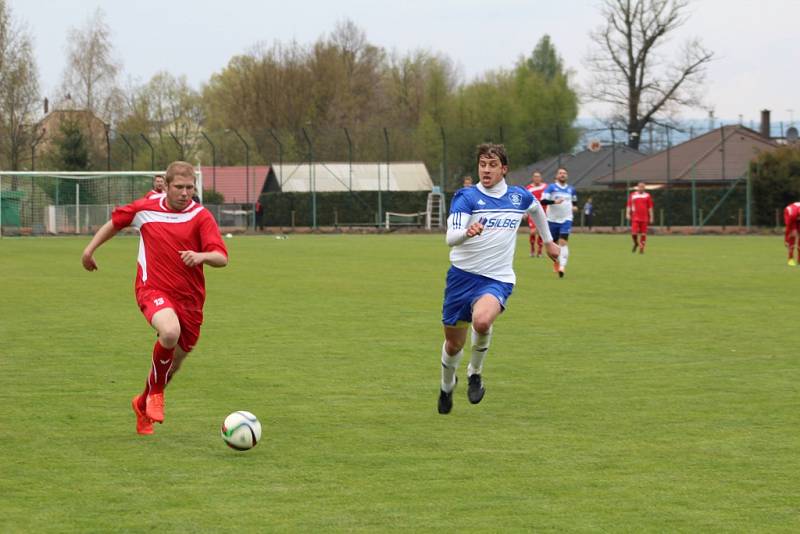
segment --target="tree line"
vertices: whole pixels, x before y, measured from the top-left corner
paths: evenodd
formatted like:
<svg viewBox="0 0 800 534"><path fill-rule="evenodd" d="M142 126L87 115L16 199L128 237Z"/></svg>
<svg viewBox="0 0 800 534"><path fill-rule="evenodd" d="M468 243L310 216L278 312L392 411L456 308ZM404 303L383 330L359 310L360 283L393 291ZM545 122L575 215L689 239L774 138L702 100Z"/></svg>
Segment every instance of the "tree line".
<svg viewBox="0 0 800 534"><path fill-rule="evenodd" d="M474 145L483 141L504 142L515 164L522 165L573 148L580 134L574 126L579 110L579 90L548 35L542 36L527 55L519 56L510 68L498 67L472 80L464 81L454 60L431 50L389 51L370 42L363 29L346 19L312 43L282 42L257 46L233 58L198 89L191 86L184 75L161 71L142 84L121 84L122 69L105 16L99 9L83 25L69 31L64 78L51 108L89 110L107 127L108 147L76 120L61 121L58 132L52 132L54 147L35 161L37 168L81 170L151 169L176 158L222 165L284 161L340 161L423 160L433 175L442 175L453 185L474 168ZM678 98L690 105L685 87L702 75L703 60L671 85L653 83L645 69L646 59L665 35L681 24L680 14L687 4L680 0L605 0L602 12L605 22L595 37L606 36L609 47L606 56L586 59L608 78L625 42L638 49L635 63L621 69L636 69L636 80L607 78L606 87L642 84L644 89L628 92L642 112L629 101L626 113L616 109L610 122L626 115L633 120L622 128L642 128ZM42 115L35 60L29 35L14 19L6 0L0 0L0 166L7 169L29 169L36 157L27 153L42 133L35 129ZM653 87L660 89L662 98L652 97ZM623 33L611 40L615 27Z"/></svg>

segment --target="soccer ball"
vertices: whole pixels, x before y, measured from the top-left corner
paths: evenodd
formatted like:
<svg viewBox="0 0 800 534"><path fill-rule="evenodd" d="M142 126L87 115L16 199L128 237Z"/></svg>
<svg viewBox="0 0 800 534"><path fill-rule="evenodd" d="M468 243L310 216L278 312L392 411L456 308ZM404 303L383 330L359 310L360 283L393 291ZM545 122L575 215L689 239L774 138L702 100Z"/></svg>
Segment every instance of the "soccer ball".
<svg viewBox="0 0 800 534"><path fill-rule="evenodd" d="M260 423L256 416L249 412L245 411L236 411L227 416L224 421L221 428L221 434L222 438L227 445L235 450L242 451L248 450L255 446L261 439L262 428Z"/></svg>

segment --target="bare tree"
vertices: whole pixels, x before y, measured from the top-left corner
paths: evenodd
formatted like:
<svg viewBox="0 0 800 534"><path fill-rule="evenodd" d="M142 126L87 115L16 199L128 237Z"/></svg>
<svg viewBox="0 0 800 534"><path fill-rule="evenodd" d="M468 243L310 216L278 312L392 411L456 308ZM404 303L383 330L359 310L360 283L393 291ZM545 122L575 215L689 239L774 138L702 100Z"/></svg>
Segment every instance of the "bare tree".
<svg viewBox="0 0 800 534"><path fill-rule="evenodd" d="M590 34L596 49L586 59L587 65L594 74L589 93L590 98L614 105L614 118L626 125L629 138L628 145L636 150L639 146L641 133L648 123L658 119L659 115L674 111L677 107L699 105L698 89L704 80L706 67L713 57L713 53L702 46L698 39L692 39L682 45L678 58L668 63L659 54L659 50L673 32L686 22L686 9L690 0L604 0L601 7L605 24Z"/></svg>
<svg viewBox="0 0 800 534"><path fill-rule="evenodd" d="M14 22L5 0L0 0L0 149L2 149L2 161L13 170L19 170L21 156L32 134L27 125L34 123L36 110L39 100L38 75L32 49L32 39L27 31Z"/></svg>
<svg viewBox="0 0 800 534"><path fill-rule="evenodd" d="M122 104L122 92L118 87L117 76L121 68L119 63L114 57L110 30L102 10L98 8L92 17L87 20L83 28L70 30L68 40L67 61L61 90L63 98L69 97L77 107L91 111L107 123L111 123Z"/></svg>

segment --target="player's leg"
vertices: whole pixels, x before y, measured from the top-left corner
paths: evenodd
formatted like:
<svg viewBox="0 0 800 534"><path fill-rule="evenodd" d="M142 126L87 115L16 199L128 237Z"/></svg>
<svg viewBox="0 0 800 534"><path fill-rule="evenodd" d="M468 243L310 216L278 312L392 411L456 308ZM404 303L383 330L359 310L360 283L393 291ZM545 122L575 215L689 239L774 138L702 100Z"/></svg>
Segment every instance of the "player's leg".
<svg viewBox="0 0 800 534"><path fill-rule="evenodd" d="M463 347L466 341L467 326L470 319L472 292L475 288L479 277L452 267L447 272L442 313L442 321L445 339L441 349L440 359L441 363L441 374L440 393L438 401L438 412L445 415L452 410L452 396L457 382L456 373L463 354Z"/></svg>
<svg viewBox="0 0 800 534"><path fill-rule="evenodd" d="M794 225L787 222L785 229L785 235L784 237L785 245L788 251L788 263L791 267L795 263L793 259L793 255L795 246L795 242L797 233L794 229Z"/></svg>
<svg viewBox="0 0 800 534"><path fill-rule="evenodd" d="M152 357L152 364L145 390L145 414L154 421L161 423L164 419L164 390L174 359L175 349L181 334L180 319L173 308L163 308L154 314L151 319L151 324L158 333L158 338L154 346Z"/></svg>
<svg viewBox="0 0 800 534"><path fill-rule="evenodd" d="M537 231L536 236L537 250L536 254L538 258L542 256L543 249L543 245L544 243L542 238Z"/></svg>
<svg viewBox="0 0 800 534"><path fill-rule="evenodd" d="M502 311L501 302L495 294L484 294L473 305L471 336L471 357L467 368L468 382L468 398L473 405L481 401L485 393L482 377L484 362L488 352L492 337L493 323ZM505 300L509 295L505 294L501 297Z"/></svg>
<svg viewBox="0 0 800 534"><path fill-rule="evenodd" d="M441 414L448 414L452 410L453 400L453 392L457 383L457 370L460 362L463 356L463 347L466 341L467 331L466 325L451 326L444 325L445 340L442 347L441 356L441 374L440 393L438 401L438 412Z"/></svg>
<svg viewBox="0 0 800 534"><path fill-rule="evenodd" d="M644 254L647 238L648 224L645 222L641 222L639 226L639 233L640 231L639 240L640 245L639 252L640 254Z"/></svg>
<svg viewBox="0 0 800 534"><path fill-rule="evenodd" d="M548 221L548 225L553 239L555 243L560 243L561 232L562 224ZM556 274L560 274L560 265L559 259L554 260L553 265L553 269Z"/></svg>
<svg viewBox="0 0 800 534"><path fill-rule="evenodd" d="M536 240L538 233L536 230L535 226L531 226L529 235L530 253L530 257L534 257L536 253Z"/></svg>
<svg viewBox="0 0 800 534"><path fill-rule="evenodd" d="M634 254L637 250L639 245L638 236L638 222L632 220L631 225L631 235L633 242L633 246L632 251Z"/></svg>

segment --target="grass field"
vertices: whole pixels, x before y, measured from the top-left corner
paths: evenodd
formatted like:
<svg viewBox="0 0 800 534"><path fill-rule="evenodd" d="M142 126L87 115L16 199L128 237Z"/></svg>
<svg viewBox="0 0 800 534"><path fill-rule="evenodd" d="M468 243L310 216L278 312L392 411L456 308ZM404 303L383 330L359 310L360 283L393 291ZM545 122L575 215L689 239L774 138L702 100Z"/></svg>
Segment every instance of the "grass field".
<svg viewBox="0 0 800 534"><path fill-rule="evenodd" d="M574 235L566 279L558 280L543 260L527 258L525 240L520 237L516 266L518 283L506 313L498 320L484 373L488 393L480 406L467 403L464 359L452 414L436 414L442 336L439 316L448 251L440 235L237 237L229 241L231 264L224 270L207 269L206 321L199 345L167 391L167 420L152 437L137 436L129 403L146 378L153 336L132 299L137 239L119 236L98 251L99 272L83 272L78 258L88 238L0 239L0 429L0 532L219 531L571 531L796 532L800 527L800 370L797 345L799 268L786 267L780 237L651 237L647 256L631 255L628 236ZM218 435L224 415L239 408L255 412L264 424L264 441L243 454L226 448Z"/></svg>

